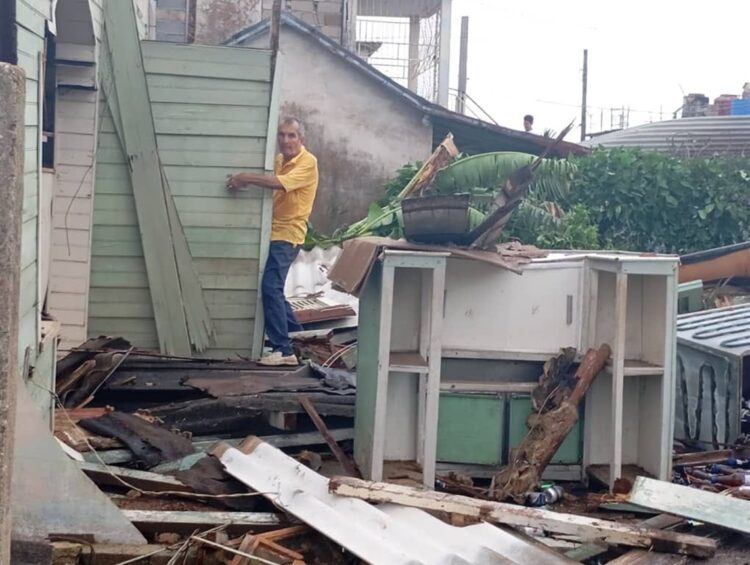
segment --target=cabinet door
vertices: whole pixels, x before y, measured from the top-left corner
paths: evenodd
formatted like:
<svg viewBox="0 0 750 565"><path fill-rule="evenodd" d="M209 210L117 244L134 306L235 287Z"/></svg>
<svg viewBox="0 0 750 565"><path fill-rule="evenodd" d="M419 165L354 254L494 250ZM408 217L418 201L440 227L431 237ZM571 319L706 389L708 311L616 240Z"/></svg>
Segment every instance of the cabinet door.
<svg viewBox="0 0 750 565"><path fill-rule="evenodd" d="M563 347L580 347L582 278L581 266L576 264L552 265L548 264L530 265L519 275L494 266L475 261L449 259L447 268L445 318L443 329L443 349L448 350L511 353L516 357L526 354L546 356L555 354Z"/></svg>
<svg viewBox="0 0 750 565"><path fill-rule="evenodd" d="M438 433L437 460L441 462L473 464L501 465L504 443L504 398L500 395L442 393L440 399Z"/></svg>

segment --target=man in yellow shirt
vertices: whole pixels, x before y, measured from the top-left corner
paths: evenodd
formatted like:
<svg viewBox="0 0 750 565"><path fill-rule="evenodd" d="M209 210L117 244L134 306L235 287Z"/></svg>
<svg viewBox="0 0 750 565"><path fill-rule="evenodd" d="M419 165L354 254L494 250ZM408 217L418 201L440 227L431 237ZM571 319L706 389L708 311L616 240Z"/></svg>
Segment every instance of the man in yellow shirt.
<svg viewBox="0 0 750 565"><path fill-rule="evenodd" d="M278 143L280 152L275 161L274 174L236 173L227 180L227 187L232 191L248 185L273 190L273 217L270 249L263 276L261 290L267 337L273 348L273 352L262 357L259 363L267 366L298 365L298 360L294 353L288 332L303 330L284 295L284 285L290 267L304 242L307 229L307 221L311 213L318 184L318 174L317 159L304 146L304 127L297 118L288 117L281 120L278 131Z"/></svg>

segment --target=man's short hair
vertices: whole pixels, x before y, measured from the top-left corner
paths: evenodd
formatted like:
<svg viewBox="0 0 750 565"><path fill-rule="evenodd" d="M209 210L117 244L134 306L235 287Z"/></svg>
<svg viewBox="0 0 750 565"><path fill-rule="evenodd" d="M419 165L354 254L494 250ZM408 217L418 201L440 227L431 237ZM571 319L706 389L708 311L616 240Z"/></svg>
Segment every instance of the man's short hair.
<svg viewBox="0 0 750 565"><path fill-rule="evenodd" d="M280 120L279 125L293 124L297 125L300 137L305 137L305 128L303 122L299 119L293 116L285 116Z"/></svg>
<svg viewBox="0 0 750 565"><path fill-rule="evenodd" d="M532 123L532 125L534 121L534 117L532 115L528 114L524 116L524 121L527 122L525 121Z"/></svg>

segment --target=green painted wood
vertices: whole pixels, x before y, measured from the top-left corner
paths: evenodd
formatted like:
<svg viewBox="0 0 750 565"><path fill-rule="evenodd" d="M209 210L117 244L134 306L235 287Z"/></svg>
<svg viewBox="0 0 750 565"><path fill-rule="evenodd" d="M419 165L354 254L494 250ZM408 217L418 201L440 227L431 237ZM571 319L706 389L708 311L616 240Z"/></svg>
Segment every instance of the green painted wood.
<svg viewBox="0 0 750 565"><path fill-rule="evenodd" d="M381 296L380 282L382 275L382 262L376 261L372 271L365 283L359 299L359 316L357 358L357 375L367 375L368 378L358 378L355 405L355 426L354 449L355 459L361 468L366 469L370 467L370 447L373 443L375 415L375 404L377 393L377 379L378 369Z"/></svg>
<svg viewBox="0 0 750 565"><path fill-rule="evenodd" d="M231 247L227 247L224 243L212 243L194 242L190 241L189 246L191 255L195 258L214 258L237 259L257 259L259 254L258 243L234 243Z"/></svg>
<svg viewBox="0 0 750 565"><path fill-rule="evenodd" d="M266 174L274 173L275 158L277 147L278 122L279 118L281 101L281 87L283 79L284 65L284 56L277 50L272 80L268 117L267 138L263 165ZM260 288L265 266L269 252L272 222L273 195L268 191L263 191L262 211L261 215L262 219L259 253L259 263L260 267L258 272L257 287ZM256 306L254 337L252 344L253 357L261 357L263 347L265 331L265 324L262 301L262 296Z"/></svg>
<svg viewBox="0 0 750 565"><path fill-rule="evenodd" d="M35 365L38 351L40 310L39 296L37 235L38 229L38 204L40 185L39 124L40 108L39 104L40 54L44 49L44 32L45 20L49 13L49 2L42 0L18 0L16 17L17 29L18 64L26 74L24 145L24 163L21 248L21 283L19 301L19 325L18 358L19 368L24 364L24 353L28 347L32 351L30 362Z"/></svg>
<svg viewBox="0 0 750 565"><path fill-rule="evenodd" d="M195 63L223 64L254 69L255 75L251 78L244 80L269 82L271 51L267 49L250 49L229 47L181 44L152 41L142 41L142 48L146 58L146 68L149 69L149 64L155 60L169 60L180 63L184 62ZM218 74L210 73L208 77L218 77ZM243 80L242 76L234 76L235 80ZM190 77L199 76L199 73L192 73Z"/></svg>
<svg viewBox="0 0 750 565"><path fill-rule="evenodd" d="M16 4L16 20L18 25L37 36L43 37L45 32L45 22L44 18L40 16L38 12L22 1L18 1Z"/></svg>
<svg viewBox="0 0 750 565"><path fill-rule="evenodd" d="M23 292L23 289L33 287L36 283L37 270L35 263L21 270L20 279L20 287L22 291L19 298L19 314L24 315L35 308L37 303L36 298L36 294L31 292Z"/></svg>
<svg viewBox="0 0 750 565"><path fill-rule="evenodd" d="M248 356L256 339L254 318L258 307L259 255L264 232L270 237L270 202L264 202L263 193L254 191L233 195L226 191L226 176L240 170L265 170L269 122L275 128L278 109L271 109L267 67L260 82L235 78L219 78L223 71L218 67L217 76L202 76L146 74L154 113L157 145L163 169L187 243L193 267L200 283L202 295L216 330L214 345L201 355L227 357L230 352ZM100 330L112 326L114 320L145 319L134 316L148 316L150 300L148 288L136 288L145 283L142 251L133 240L138 221L132 188L117 132L119 121L106 111L101 116L95 193L92 280L89 301L90 320L108 320L93 325ZM143 48L146 68L152 55L158 55L163 60L204 48L167 45L145 42ZM207 48L210 52L197 58L198 62L215 61L218 53L222 65L227 63L226 48ZM233 62L249 67L259 55L252 50L229 50L241 52ZM175 124L179 120L210 123L209 130ZM138 325L127 327L144 341L153 338ZM133 317L127 317L128 307L132 306ZM272 160L276 139L270 147ZM261 52L261 59L267 58L267 52ZM116 300L119 306L108 307Z"/></svg>
<svg viewBox="0 0 750 565"><path fill-rule="evenodd" d="M124 272L116 273L112 273L96 271L92 271L90 285L102 288L136 288L149 289L149 280L146 273Z"/></svg>
<svg viewBox="0 0 750 565"><path fill-rule="evenodd" d="M142 318L153 319L153 309L151 303L135 304L130 304L113 301L105 303L91 303L89 307L89 314L99 318Z"/></svg>
<svg viewBox="0 0 750 565"><path fill-rule="evenodd" d="M494 465L502 464L504 444L504 425L505 403L502 395L490 395L442 393L440 397L438 429L437 460L441 462Z"/></svg>
<svg viewBox="0 0 750 565"><path fill-rule="evenodd" d="M531 403L529 395L510 395L509 402L509 418L508 439L510 448L517 446L525 437L528 431L526 420L531 411ZM583 422L580 418L578 422L568 435L565 440L551 460L551 464L580 464L582 460L583 428Z"/></svg>
<svg viewBox="0 0 750 565"><path fill-rule="evenodd" d="M182 77L180 81L182 88L174 89L174 77L167 75L148 75L148 81L150 95L152 102L161 102L195 104L201 104L241 106L256 106L265 108L268 106L269 92L268 84L263 82L252 82L202 77Z"/></svg>
<svg viewBox="0 0 750 565"><path fill-rule="evenodd" d="M21 269L23 270L36 262L38 253L37 232L37 221L36 214L22 224L21 251Z"/></svg>
<svg viewBox="0 0 750 565"><path fill-rule="evenodd" d="M184 301L186 322L191 342L195 350L200 353L206 350L210 345L215 332L209 312L203 298L201 285L196 273L184 229L181 223L175 203L170 191L168 181L162 169L162 181L166 191L166 200L181 288Z"/></svg>
<svg viewBox="0 0 750 565"><path fill-rule="evenodd" d="M146 288L141 288L137 289L131 288L97 288L95 287L90 290L89 297L89 307L94 304L101 303L105 304L115 302L123 304L151 304L150 291Z"/></svg>
<svg viewBox="0 0 750 565"><path fill-rule="evenodd" d="M104 19L117 103L108 102L111 112L113 107L119 108L124 146L130 162L132 182L151 293L160 348L163 353L185 356L190 355L191 351L179 277L173 246L168 212L163 192L161 172L146 80L137 32L137 24L132 3L108 2L104 6Z"/></svg>

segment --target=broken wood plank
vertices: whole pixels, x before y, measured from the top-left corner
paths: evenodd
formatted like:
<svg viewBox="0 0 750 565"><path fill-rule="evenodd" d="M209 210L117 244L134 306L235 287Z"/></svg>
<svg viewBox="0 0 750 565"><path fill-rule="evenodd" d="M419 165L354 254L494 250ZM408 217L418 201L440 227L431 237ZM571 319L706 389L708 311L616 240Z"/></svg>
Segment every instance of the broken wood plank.
<svg viewBox="0 0 750 565"><path fill-rule="evenodd" d="M325 440L319 432L308 432L304 433L268 436L260 436L263 441L277 448L286 448L312 446L324 444ZM161 464L154 468L152 472L166 473L189 468L206 453L194 453L179 459ZM119 465L133 460L133 453L127 449L112 449L104 451L99 451L98 456L108 465ZM216 438L195 438L193 446L196 451L206 452L220 440ZM353 440L355 431L351 428L329 430L330 434L337 442L342 441ZM238 446L245 438L237 439L231 439L221 440L234 447ZM98 463L96 456L90 453L84 453L84 460Z"/></svg>
<svg viewBox="0 0 750 565"><path fill-rule="evenodd" d="M629 497L630 502L649 508L722 527L746 534L750 534L750 501L700 490L691 487L673 484L644 477L637 477Z"/></svg>
<svg viewBox="0 0 750 565"><path fill-rule="evenodd" d="M51 562L57 565L70 565L82 563L95 563L99 565L118 565L124 562L133 563L139 563L151 565L170 565L172 558L175 554L175 550L164 545L154 544L130 545L106 544L96 544L77 543L70 541L57 541L52 544L53 557ZM186 556L188 564L197 562L198 557L196 549L191 548Z"/></svg>
<svg viewBox="0 0 750 565"><path fill-rule="evenodd" d="M169 430L151 423L138 416L119 412L111 412L97 418L81 420L79 424L86 429L92 432L121 439L135 455L137 461L141 461L151 467L163 462L180 458L195 452L190 440Z"/></svg>
<svg viewBox="0 0 750 565"><path fill-rule="evenodd" d="M191 487L170 476L156 473L103 465L89 462L78 463L82 471L98 485L113 486L123 488L128 488L119 479L138 489L154 492L163 492L167 491L178 492L195 492Z"/></svg>
<svg viewBox="0 0 750 565"><path fill-rule="evenodd" d="M115 106L121 117L123 147L129 166L142 245L160 348L163 353L190 357L191 348L173 239L163 183L150 100L138 34L134 5L126 2L105 2L104 7L104 22L109 49L105 56L110 60L116 101L107 99L109 106Z"/></svg>
<svg viewBox="0 0 750 565"><path fill-rule="evenodd" d="M750 446L729 449L712 451L677 454L673 455L673 466L684 466L703 465L715 463L722 463L731 457L742 459L750 457Z"/></svg>
<svg viewBox="0 0 750 565"><path fill-rule="evenodd" d="M178 533L193 533L196 529L205 530L222 524L231 524L230 531L242 531L243 533L252 528L262 530L281 527L289 522L283 515L264 512L198 511L123 510L124 516L141 531L147 533L173 532Z"/></svg>
<svg viewBox="0 0 750 565"><path fill-rule="evenodd" d="M580 562L600 555L608 551L608 547L606 544L594 543L589 543L565 552L565 556ZM638 525L657 529L667 529L682 523L684 519L667 514L660 514L639 522ZM628 553L650 553L643 550L635 549Z"/></svg>
<svg viewBox="0 0 750 565"><path fill-rule="evenodd" d="M320 416L311 400L305 396L301 396L299 401L331 450L337 460L344 470L349 476L360 477L361 476L354 463L342 449L331 435L326 425Z"/></svg>
<svg viewBox="0 0 750 565"><path fill-rule="evenodd" d="M379 483L344 477L334 477L329 484L330 492L373 502L391 503L429 510L461 514L491 522L517 526L541 528L545 531L579 536L582 539L652 549L656 551L679 553L702 557L710 557L716 552L716 542L707 538L652 529L639 526L631 526L614 522L538 509L517 506L512 504L480 500L468 497L421 490L387 483Z"/></svg>

